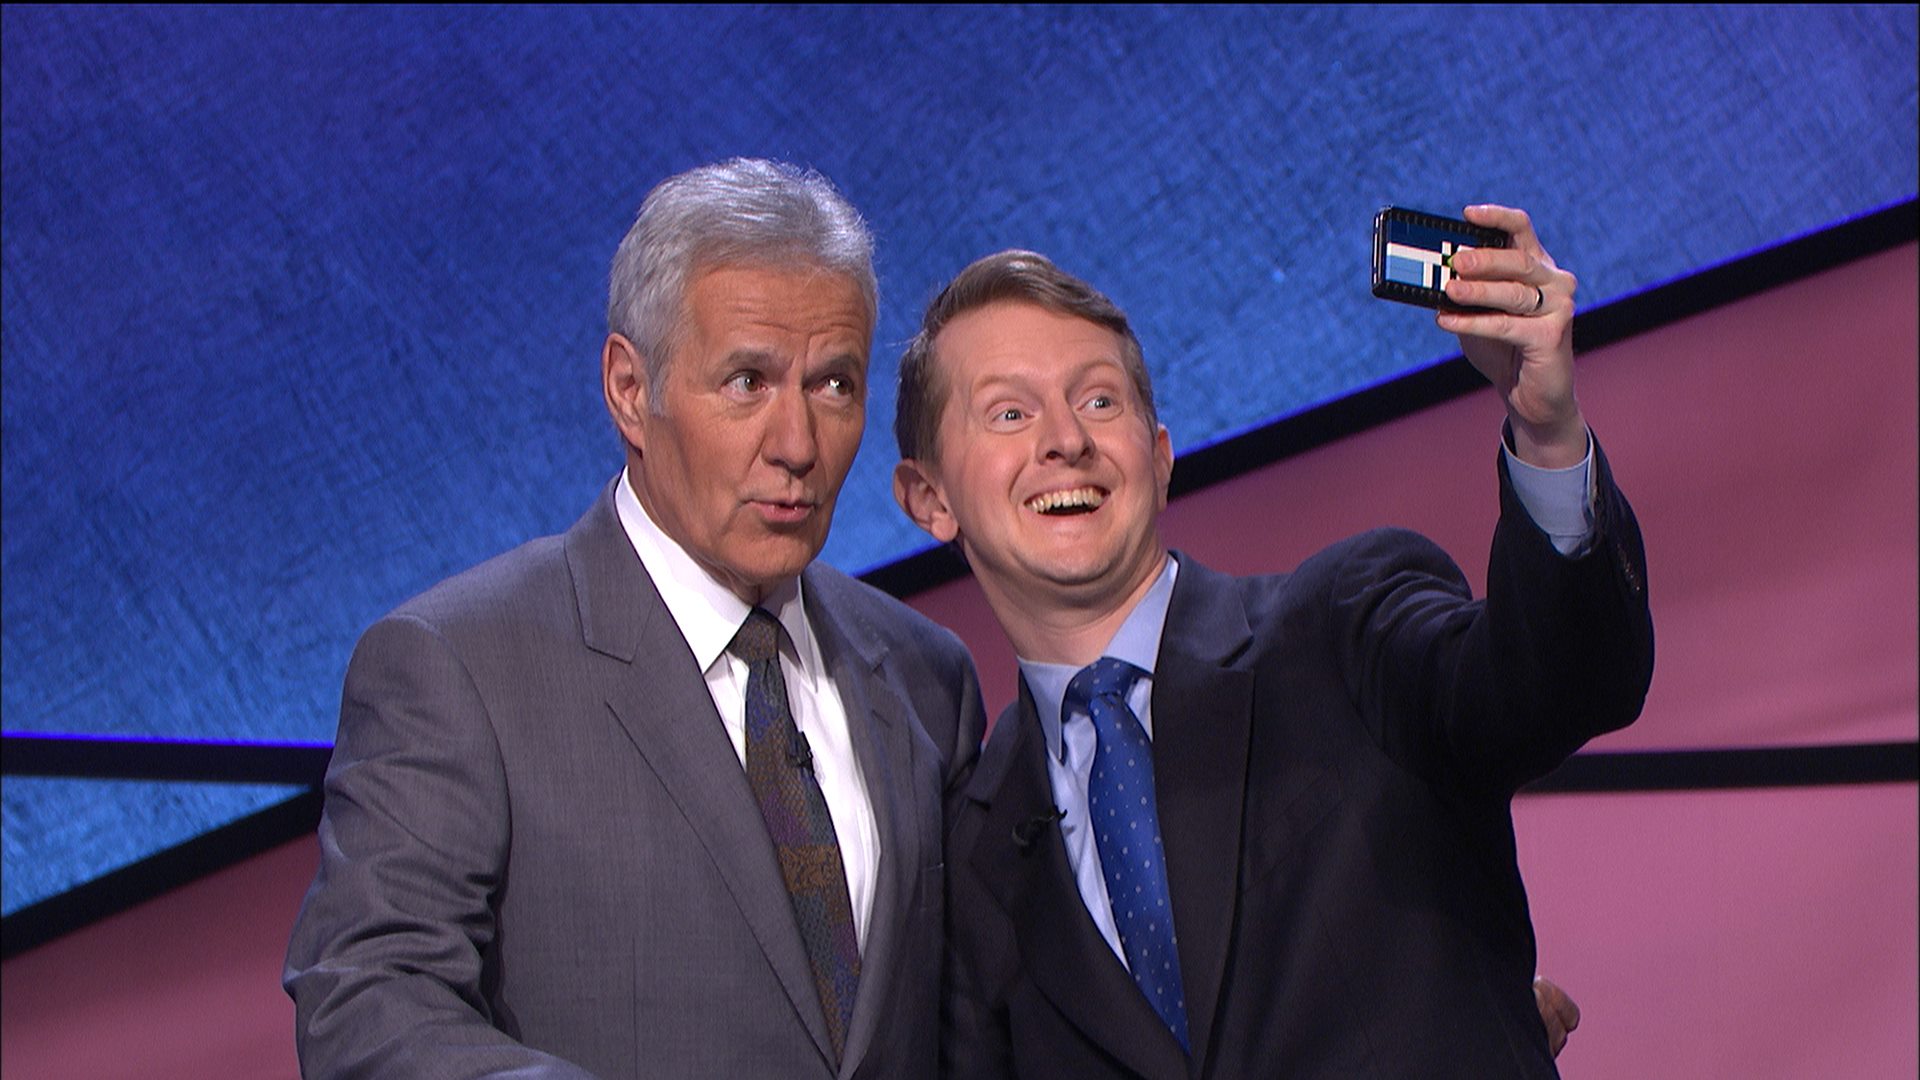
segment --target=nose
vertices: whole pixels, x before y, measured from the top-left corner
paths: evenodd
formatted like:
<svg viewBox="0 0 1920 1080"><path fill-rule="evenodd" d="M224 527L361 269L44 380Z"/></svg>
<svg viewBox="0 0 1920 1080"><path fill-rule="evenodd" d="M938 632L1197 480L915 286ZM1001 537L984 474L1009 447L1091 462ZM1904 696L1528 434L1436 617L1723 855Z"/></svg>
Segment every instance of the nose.
<svg viewBox="0 0 1920 1080"><path fill-rule="evenodd" d="M818 459L818 440L813 412L804 392L783 393L776 394L766 414L767 426L763 434L763 454L768 461L797 476L806 475Z"/></svg>
<svg viewBox="0 0 1920 1080"><path fill-rule="evenodd" d="M1045 410L1040 419L1040 441L1037 449L1044 460L1075 464L1093 452L1093 441L1078 412L1069 405L1064 404L1060 407Z"/></svg>

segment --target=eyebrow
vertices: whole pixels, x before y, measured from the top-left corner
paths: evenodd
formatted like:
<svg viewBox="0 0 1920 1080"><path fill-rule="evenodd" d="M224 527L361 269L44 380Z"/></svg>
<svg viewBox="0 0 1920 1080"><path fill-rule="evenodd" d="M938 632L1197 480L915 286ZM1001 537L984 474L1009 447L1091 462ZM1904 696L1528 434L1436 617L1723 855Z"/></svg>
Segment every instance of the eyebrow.
<svg viewBox="0 0 1920 1080"><path fill-rule="evenodd" d="M1079 382L1096 373L1105 374L1104 369L1111 369L1113 374L1123 382L1131 380L1125 365L1117 356L1102 356L1083 361L1071 370L1066 381L1070 384ZM976 383L970 397L993 391L1003 386L1015 389L1026 389L1033 380L1023 373L993 374Z"/></svg>
<svg viewBox="0 0 1920 1080"><path fill-rule="evenodd" d="M750 365L759 366L767 364L775 359L774 354L767 350L746 348L741 348L730 351L725 357L725 363L730 366L735 365Z"/></svg>
<svg viewBox="0 0 1920 1080"><path fill-rule="evenodd" d="M868 364L867 359L856 352L841 352L830 355L812 370L828 373L843 373L864 376Z"/></svg>
<svg viewBox="0 0 1920 1080"><path fill-rule="evenodd" d="M781 352L748 347L736 349L727 354L722 366L728 369L750 368L757 371L786 370L790 363ZM803 359L798 365L803 372L843 373L864 375L867 364L858 352L846 351L830 355L811 369Z"/></svg>

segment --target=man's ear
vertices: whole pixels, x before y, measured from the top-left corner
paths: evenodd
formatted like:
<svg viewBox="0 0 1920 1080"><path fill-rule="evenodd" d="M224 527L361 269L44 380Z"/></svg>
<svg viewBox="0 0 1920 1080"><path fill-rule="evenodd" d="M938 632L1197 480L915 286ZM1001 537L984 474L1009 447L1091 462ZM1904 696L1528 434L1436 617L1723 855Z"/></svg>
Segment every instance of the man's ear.
<svg viewBox="0 0 1920 1080"><path fill-rule="evenodd" d="M1168 504L1171 473L1174 462L1174 457L1169 430L1163 425L1157 425L1153 454L1157 484L1158 508L1164 512Z"/></svg>
<svg viewBox="0 0 1920 1080"><path fill-rule="evenodd" d="M650 413L650 387L645 364L632 343L622 335L615 333L608 336L603 346L602 364L603 390L606 406L616 426L630 446L644 451L645 419Z"/></svg>
<svg viewBox="0 0 1920 1080"><path fill-rule="evenodd" d="M931 470L918 460L906 459L896 465L893 477L893 489L896 502L915 524L941 542L952 543L958 535L958 525L947 505L944 495Z"/></svg>

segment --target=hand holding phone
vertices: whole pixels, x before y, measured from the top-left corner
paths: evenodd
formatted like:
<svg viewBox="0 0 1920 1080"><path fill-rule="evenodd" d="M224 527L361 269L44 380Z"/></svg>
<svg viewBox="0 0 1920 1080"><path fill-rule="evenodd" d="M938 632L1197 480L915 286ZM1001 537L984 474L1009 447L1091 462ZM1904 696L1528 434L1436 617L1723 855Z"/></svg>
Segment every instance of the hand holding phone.
<svg viewBox="0 0 1920 1080"><path fill-rule="evenodd" d="M1559 267L1541 243L1527 212L1514 208L1481 203L1467 211L1478 224L1392 207L1382 208L1375 220L1373 293L1382 298L1439 309L1436 325L1458 336L1464 358L1492 383L1508 409L1514 453L1523 461L1541 468L1562 468L1578 464L1588 452L1586 425L1574 391L1572 328L1576 279ZM1460 252L1484 247L1471 258L1472 267L1454 288L1479 306L1455 303L1444 290L1452 281Z"/></svg>
<svg viewBox="0 0 1920 1080"><path fill-rule="evenodd" d="M1372 292L1376 297L1435 309L1472 312L1490 310L1456 304L1449 300L1443 288L1452 277L1451 260L1456 251L1477 248L1508 248L1512 240L1506 232L1447 217L1390 206L1383 208L1375 215L1372 270Z"/></svg>

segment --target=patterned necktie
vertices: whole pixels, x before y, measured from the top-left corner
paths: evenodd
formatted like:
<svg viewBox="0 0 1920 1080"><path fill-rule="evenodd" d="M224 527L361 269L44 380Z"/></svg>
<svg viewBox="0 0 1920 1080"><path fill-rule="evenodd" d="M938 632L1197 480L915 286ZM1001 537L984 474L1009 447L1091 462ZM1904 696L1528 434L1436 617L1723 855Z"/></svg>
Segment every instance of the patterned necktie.
<svg viewBox="0 0 1920 1080"><path fill-rule="evenodd" d="M1134 981L1185 1050L1190 1047L1176 937L1156 807L1151 744L1126 698L1130 688L1146 672L1124 661L1105 656L1075 674L1064 697L1067 712L1084 711L1092 718L1097 736L1089 789L1089 812L1116 927Z"/></svg>
<svg viewBox="0 0 1920 1080"><path fill-rule="evenodd" d="M784 632L772 614L755 607L728 648L749 666L746 700L746 772L776 850L827 1022L836 1060L842 1056L860 973L860 960L848 885L833 823L811 766L811 755L793 722L779 659L778 644Z"/></svg>

